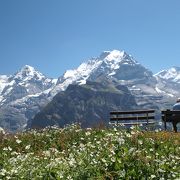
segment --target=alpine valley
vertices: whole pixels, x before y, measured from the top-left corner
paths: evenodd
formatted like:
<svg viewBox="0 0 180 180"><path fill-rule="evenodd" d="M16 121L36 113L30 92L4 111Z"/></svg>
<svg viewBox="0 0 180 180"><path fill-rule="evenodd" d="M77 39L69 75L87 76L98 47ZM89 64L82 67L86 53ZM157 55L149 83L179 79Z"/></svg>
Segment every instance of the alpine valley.
<svg viewBox="0 0 180 180"><path fill-rule="evenodd" d="M26 127L43 127L51 125L56 125L63 126L70 123L77 122L81 122L84 127L92 126L102 122L103 123L107 124L109 120L108 117L109 111L114 110L143 109L149 108L158 110L170 108L172 105L180 95L180 67L173 67L167 70L163 70L156 74L153 73L135 60L134 58L123 51L114 50L112 51L104 51L99 57L90 59L86 62L82 63L77 69L67 71L57 79L49 78L39 72L32 67L27 65L11 76L1 75L0 78L0 125L3 129L8 130L13 132L22 130Z"/></svg>

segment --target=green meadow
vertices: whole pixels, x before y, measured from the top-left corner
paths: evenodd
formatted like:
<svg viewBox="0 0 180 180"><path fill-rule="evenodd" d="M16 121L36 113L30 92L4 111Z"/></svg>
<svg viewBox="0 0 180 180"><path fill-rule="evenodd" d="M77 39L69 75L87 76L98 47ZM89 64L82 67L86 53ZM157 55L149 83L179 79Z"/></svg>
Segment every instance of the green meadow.
<svg viewBox="0 0 180 180"><path fill-rule="evenodd" d="M0 134L0 179L55 179L59 180L63 179L84 180L89 179L106 180L131 179L158 179L165 180L180 179L180 133L167 132L163 131L144 131L134 127L130 129L118 128L120 127L106 128L102 127L96 128L83 129L78 125L74 124L61 128L53 127L40 130L32 130L20 133L12 134L8 134L2 131Z"/></svg>

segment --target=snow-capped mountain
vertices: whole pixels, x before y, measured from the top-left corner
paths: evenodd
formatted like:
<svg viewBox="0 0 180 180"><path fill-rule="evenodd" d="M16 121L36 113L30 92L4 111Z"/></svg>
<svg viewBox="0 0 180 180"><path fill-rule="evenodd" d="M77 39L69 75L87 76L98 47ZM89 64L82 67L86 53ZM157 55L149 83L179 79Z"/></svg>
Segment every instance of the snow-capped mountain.
<svg viewBox="0 0 180 180"><path fill-rule="evenodd" d="M21 119L25 125L28 119L35 115L41 106L46 104L48 101L46 100L49 92L54 85L56 84L57 80L58 79L51 79L46 77L32 67L27 65L23 66L18 72L13 75L9 76L0 76L0 115L0 127L2 124L6 124L5 121L11 121L12 125L13 123L14 129L18 129L16 122L12 122L13 116L15 113L18 117L18 113L22 115ZM8 124L5 128L10 129L12 129L11 125ZM14 118L14 121L16 121L16 118ZM11 112L9 115L9 111Z"/></svg>
<svg viewBox="0 0 180 180"><path fill-rule="evenodd" d="M162 79L163 80L171 82L180 83L180 67L173 67L167 70L163 70L156 74L154 75L157 77Z"/></svg>
<svg viewBox="0 0 180 180"><path fill-rule="evenodd" d="M26 65L25 66L18 71L18 72L13 75L8 77L6 76L1 76L0 81L0 95L1 99L0 102L0 106L4 105L5 104L10 103L17 100L23 99L24 97L31 96L38 96L43 93L45 93L47 94L50 89L56 84L57 80L55 79L51 79L46 77L42 74L34 69L33 67Z"/></svg>
<svg viewBox="0 0 180 180"><path fill-rule="evenodd" d="M164 102L168 105L175 101L176 98L180 96L179 87L179 79L180 73L178 68L172 68L166 71L163 71L155 75L148 69L143 66L135 60L132 56L127 54L125 51L114 50L112 51L104 51L99 57L90 59L86 62L82 63L77 69L71 70L66 71L63 76L59 78L56 85L49 94L53 96L59 92L66 89L69 84L85 84L87 80L95 81L99 76L105 76L109 78L113 78L119 81L122 85L126 85L132 93L136 98L137 103L144 108L150 108L148 107L156 108L160 108L163 106ZM164 88L168 86L168 87L165 91Z"/></svg>
<svg viewBox="0 0 180 180"><path fill-rule="evenodd" d="M157 91L161 93L162 94L166 95L171 96L171 97L177 99L175 98L180 97L180 90L179 92L180 86L180 67L173 67L167 70L163 70L153 76L157 79L157 83L156 87Z"/></svg>
<svg viewBox="0 0 180 180"><path fill-rule="evenodd" d="M9 76L3 75L0 76L0 126L2 126L6 129L19 130L26 125L27 121L33 117L41 108L51 101L56 94L67 89L70 84L84 85L88 81L95 81L106 78L113 80L127 87L135 98L137 105L144 109L149 108L162 109L160 108L170 107L175 101L177 97L180 97L180 67L174 67L168 70L162 71L154 75L151 71L136 61L132 56L127 54L125 51L114 50L112 51L105 51L95 58L92 58L83 63L76 69L72 70L68 70L61 76L57 79L48 78L30 66L26 65L13 75Z"/></svg>
<svg viewBox="0 0 180 180"><path fill-rule="evenodd" d="M71 70L66 71L63 76L61 76L58 80L57 84L53 90L51 91L51 95L53 96L58 92L61 90L65 90L68 86L70 84L85 84L87 79L94 81L97 77L102 75L110 77L115 78L122 81L128 81L128 84L129 83L136 80L141 81L147 79L150 75L152 78L152 72L147 69L140 64L132 57L125 52L123 51L114 50L112 51L104 51L99 57L90 59L86 62L82 63L77 69Z"/></svg>
<svg viewBox="0 0 180 180"><path fill-rule="evenodd" d="M106 107L113 109L121 109L127 104L126 108L130 109L133 107L133 103L128 101L130 96L134 97L135 101L134 107L144 109L151 108L157 110L156 116L159 116L158 110L168 108L171 108L177 97L180 96L179 88L180 84L178 81L179 73L176 67L176 72L173 68L162 73L155 75L149 70L137 62L134 58L123 51L114 50L112 51L104 51L99 57L91 59L83 63L76 69L66 71L64 75L58 79L57 83L50 93L51 96L57 94L49 104L36 115L32 121L28 121L29 127L37 126L38 127L43 127L55 124L64 125L68 122L81 121L85 122L85 126L87 125L95 119L98 121L102 119L107 123L108 121L107 114L103 116L100 112L103 110L104 114L110 112L102 106L107 104L111 101L112 97L105 101L106 97L110 97L113 93L118 94L117 88L119 85L119 90L121 91L120 96L115 98L117 102L121 102L122 106L114 106L116 101L111 102L113 106L109 105ZM98 92L99 87L103 87L102 94L100 99ZM92 104L88 107L88 102L96 102ZM92 87L88 87L88 83L94 86ZM93 89L93 93L89 92ZM70 85L75 84L77 85Z"/></svg>

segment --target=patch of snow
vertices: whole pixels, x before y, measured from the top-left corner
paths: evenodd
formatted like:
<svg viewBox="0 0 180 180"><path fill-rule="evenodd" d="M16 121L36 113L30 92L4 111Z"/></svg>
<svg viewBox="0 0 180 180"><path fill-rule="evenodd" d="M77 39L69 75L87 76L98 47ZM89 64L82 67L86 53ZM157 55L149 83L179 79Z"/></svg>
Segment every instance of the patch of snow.
<svg viewBox="0 0 180 180"><path fill-rule="evenodd" d="M166 80L170 80L176 82L180 82L180 72L177 68L173 67L167 70L163 70L153 76L159 77Z"/></svg>
<svg viewBox="0 0 180 180"><path fill-rule="evenodd" d="M13 89L13 87L10 87L10 89L9 87L3 95L6 95L10 93Z"/></svg>
<svg viewBox="0 0 180 180"><path fill-rule="evenodd" d="M165 92L161 90L157 87L155 87L155 90L159 93L165 93Z"/></svg>
<svg viewBox="0 0 180 180"><path fill-rule="evenodd" d="M112 76L116 74L114 71L109 74L108 75L108 76Z"/></svg>
<svg viewBox="0 0 180 180"><path fill-rule="evenodd" d="M166 95L172 97L174 97L174 95L170 93L168 93L165 91L163 91L156 86L155 89L157 92L158 93Z"/></svg>
<svg viewBox="0 0 180 180"><path fill-rule="evenodd" d="M107 55L105 59L108 61L112 61L117 60L118 61L122 60L125 53L124 51L114 50L110 52L109 55Z"/></svg>
<svg viewBox="0 0 180 180"><path fill-rule="evenodd" d="M5 75L0 75L0 94L1 94L3 90L8 84L9 83L8 80L9 77Z"/></svg>
<svg viewBox="0 0 180 180"><path fill-rule="evenodd" d="M59 79L53 79L52 82L54 84L56 84L58 80Z"/></svg>
<svg viewBox="0 0 180 180"><path fill-rule="evenodd" d="M45 94L49 94L49 92L53 89L51 88L48 89L43 91L42 93Z"/></svg>
<svg viewBox="0 0 180 180"><path fill-rule="evenodd" d="M85 79L78 81L79 85L87 84L86 83L86 79Z"/></svg>
<svg viewBox="0 0 180 180"><path fill-rule="evenodd" d="M0 103L3 99L3 96L0 96Z"/></svg>
<svg viewBox="0 0 180 180"><path fill-rule="evenodd" d="M172 94L168 93L166 94L171 97L176 97Z"/></svg>
<svg viewBox="0 0 180 180"><path fill-rule="evenodd" d="M175 77L174 81L176 82L179 82L180 84L180 74L179 74Z"/></svg>
<svg viewBox="0 0 180 180"><path fill-rule="evenodd" d="M129 88L129 90L134 91L141 91L141 89L139 88Z"/></svg>
<svg viewBox="0 0 180 180"><path fill-rule="evenodd" d="M90 60L86 63L82 63L76 70L70 70L66 71L63 77L63 83L62 81L59 85L58 83L58 88L63 89L63 90L67 88L66 87L70 84L71 84L76 81L77 82L79 82L81 84L85 84L87 79L88 79L90 75L93 71L94 70L103 62L101 61L94 60Z"/></svg>

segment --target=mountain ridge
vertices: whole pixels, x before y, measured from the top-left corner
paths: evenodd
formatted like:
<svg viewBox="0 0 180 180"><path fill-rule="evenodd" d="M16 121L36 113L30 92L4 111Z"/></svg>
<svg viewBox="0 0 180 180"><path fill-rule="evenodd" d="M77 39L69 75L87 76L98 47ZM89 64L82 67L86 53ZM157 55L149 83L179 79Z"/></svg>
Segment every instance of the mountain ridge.
<svg viewBox="0 0 180 180"><path fill-rule="evenodd" d="M76 84L83 87L87 82L94 82L100 79L99 82L104 83L104 79L109 78L115 81L120 85L126 87L134 98L137 104L136 109L140 108L141 109L156 109L158 113L162 108L170 108L175 101L178 96L180 96L179 91L179 83L174 82L173 79L170 80L172 85L170 87L169 83L163 75L160 80L159 74L155 75L151 71L140 64L134 58L123 51L114 50L110 52L103 52L99 57L90 59L86 62L82 63L77 69L68 71L61 77L58 80L57 84L55 88L63 90L65 94L63 96L62 94L55 91L56 96L53 98L50 110L48 105L39 113L32 120L32 124L35 125L41 121L38 125L43 126L44 122L51 126L53 122L57 117L57 124L61 126L71 122L72 124L72 118L70 115L62 118L63 111L54 113L57 115L53 117L54 111L53 109L61 109L61 105L58 107L56 106L61 99L67 99L71 105L69 98L67 98L68 88L72 84ZM100 116L100 109L104 109L103 106L99 107L92 105L98 109L99 114L92 111L91 108L86 109L87 113L91 114L91 120L85 114L82 116L82 111L74 115L74 121L76 121L76 117L83 116L82 117L87 124L94 119L99 122L102 118L107 125L107 115ZM67 115L71 112L77 112L79 105L83 110L83 105L80 105L78 101L71 108L66 104L63 105L64 109L68 112ZM131 109L132 104L131 103L125 108ZM114 107L114 110L119 110L123 107ZM91 101L96 101L96 98L91 97ZM106 113L110 111L110 109L106 109ZM126 103L125 99L121 105ZM76 89L74 89L74 94L76 94ZM58 94L60 94L61 98L58 98ZM114 85L113 89L117 88ZM53 94L54 88L51 93ZM94 113L97 116L93 116ZM87 94L86 90L84 93ZM55 103L54 107L52 104ZM96 91L98 91L96 86ZM99 119L96 119L98 117L99 115ZM64 122L64 118L66 121Z"/></svg>
<svg viewBox="0 0 180 180"><path fill-rule="evenodd" d="M72 84L83 85L90 81L92 82L98 79L104 79L108 78L116 81L120 84L127 87L135 98L137 105L142 108L152 108L159 109L169 107L175 102L176 98L180 96L179 92L180 84L179 78L180 74L179 67L173 67L167 70L161 71L153 75L152 71L143 66L130 55L129 55L124 51L114 50L112 51L103 51L98 57L90 59L80 64L76 69L68 70L61 76L58 79L48 78L34 68L28 65L26 65L13 75L8 76L4 75L0 75L0 126L4 126L4 123L9 125L5 126L7 129L11 129L11 126L15 126L12 129L19 130L24 127L28 120L32 119L35 115L37 113L43 109L53 98L58 93L66 90L68 86ZM18 118L18 114L24 120L21 124L19 119L16 124L16 117L13 122L12 122L13 116L13 112ZM12 116L8 115L12 110ZM22 126L19 128L18 123ZM10 125L10 121L11 123L14 125Z"/></svg>

